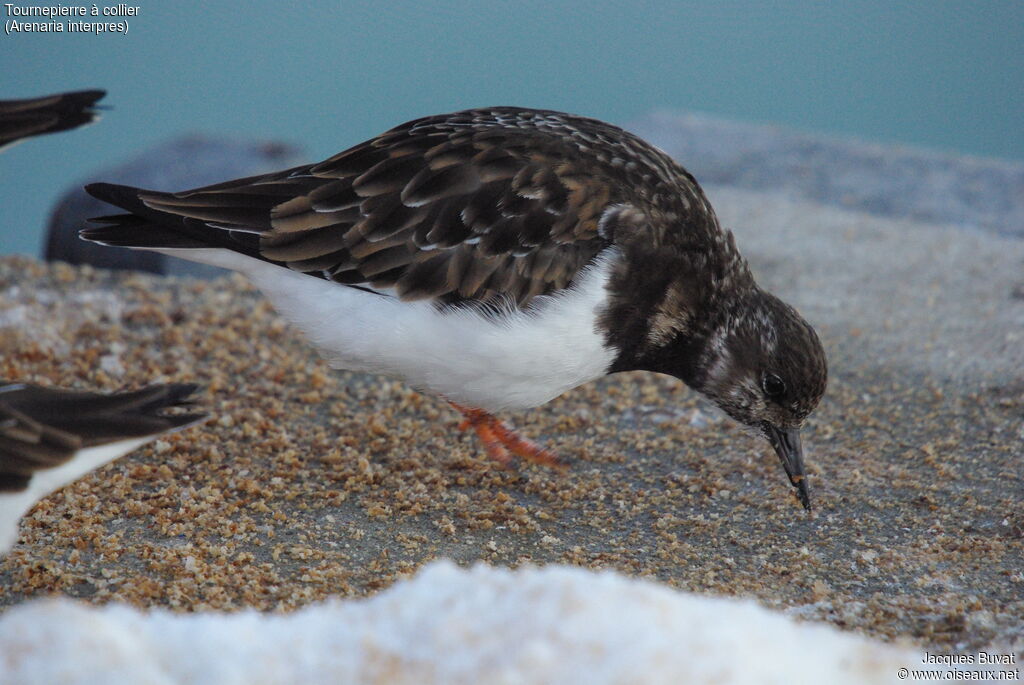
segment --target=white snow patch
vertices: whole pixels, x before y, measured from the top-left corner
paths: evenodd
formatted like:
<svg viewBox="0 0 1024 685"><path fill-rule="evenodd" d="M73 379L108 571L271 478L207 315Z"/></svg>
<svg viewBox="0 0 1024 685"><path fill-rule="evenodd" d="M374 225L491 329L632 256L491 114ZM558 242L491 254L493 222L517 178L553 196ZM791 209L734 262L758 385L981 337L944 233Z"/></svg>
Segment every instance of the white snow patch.
<svg viewBox="0 0 1024 685"><path fill-rule="evenodd" d="M425 567L418 575L366 600L332 600L284 615L255 612L176 614L163 610L142 611L123 605L94 607L66 599L33 601L10 609L0 617L0 683L100 683L169 684L374 683L404 684L519 683L655 684L660 683L870 684L895 682L897 670L920 661L920 650L893 647L820 624L800 623L749 601L688 595L651 582L566 566L526 567L515 571L480 565L467 570L443 560Z"/></svg>

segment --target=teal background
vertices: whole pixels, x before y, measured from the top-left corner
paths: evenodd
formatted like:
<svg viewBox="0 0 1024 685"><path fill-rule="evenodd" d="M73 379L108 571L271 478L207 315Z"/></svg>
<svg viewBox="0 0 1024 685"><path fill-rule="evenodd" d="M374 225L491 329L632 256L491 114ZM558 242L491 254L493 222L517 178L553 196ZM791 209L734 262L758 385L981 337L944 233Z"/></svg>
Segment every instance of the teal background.
<svg viewBox="0 0 1024 685"><path fill-rule="evenodd" d="M626 2L283 2L208 3L135 0L141 16L128 18L129 34L0 34L0 98L16 98L90 87L106 88L109 110L95 127L31 140L0 153L0 253L37 253L50 206L71 183L177 133L201 132L302 144L313 162L409 118L473 106L509 104L565 110L624 124L652 110L666 108L697 111L737 119L980 156L1024 160L1024 2L875 1L843 2L680 1ZM0 19L10 19L0 3Z"/></svg>

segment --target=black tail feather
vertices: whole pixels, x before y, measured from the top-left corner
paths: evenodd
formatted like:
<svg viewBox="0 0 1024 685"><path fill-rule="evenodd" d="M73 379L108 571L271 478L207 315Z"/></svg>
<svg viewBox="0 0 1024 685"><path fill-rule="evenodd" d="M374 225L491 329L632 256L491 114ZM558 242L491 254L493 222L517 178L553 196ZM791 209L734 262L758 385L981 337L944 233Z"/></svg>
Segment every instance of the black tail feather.
<svg viewBox="0 0 1024 685"><path fill-rule="evenodd" d="M85 190L95 198L125 210L131 213L102 216L89 220L102 225L83 228L78 232L81 239L112 246L149 249L170 248L184 249L222 247L251 256L259 257L259 236L216 228L201 220L172 214L154 209L143 201L139 195L171 197L171 194L154 192L128 186L108 183L93 183L85 186Z"/></svg>
<svg viewBox="0 0 1024 685"><path fill-rule="evenodd" d="M183 232L154 223L144 218L131 214L123 214L93 218L88 221L104 224L79 230L79 237L85 240L109 246L136 248L197 248L210 247L208 243L194 238Z"/></svg>
<svg viewBox="0 0 1024 685"><path fill-rule="evenodd" d="M194 395L199 386L179 383L154 385L135 391L108 394L47 388L29 384L0 384L0 492L20 492L27 488L35 472L63 464L83 448L135 438L150 438L200 422L207 417L202 413L182 413L195 407Z"/></svg>
<svg viewBox="0 0 1024 685"><path fill-rule="evenodd" d="M97 182L88 184L84 188L87 193L102 201L120 208L129 212L143 216L154 213L142 201L139 197L139 192L145 192L141 189L130 186L108 183Z"/></svg>
<svg viewBox="0 0 1024 685"><path fill-rule="evenodd" d="M104 90L88 90L56 94L30 99L0 101L0 148L24 138L68 130L94 121L97 117L96 108L92 105L106 94Z"/></svg>
<svg viewBox="0 0 1024 685"><path fill-rule="evenodd" d="M194 396L198 389L198 385L183 383L153 385L134 391L115 393L99 393L48 388L32 385L7 385L0 394L0 415L6 413L31 427L68 446L90 446L136 437L144 437L184 427L206 418L205 413L180 413L196 407ZM166 413L171 409L178 410L173 413Z"/></svg>

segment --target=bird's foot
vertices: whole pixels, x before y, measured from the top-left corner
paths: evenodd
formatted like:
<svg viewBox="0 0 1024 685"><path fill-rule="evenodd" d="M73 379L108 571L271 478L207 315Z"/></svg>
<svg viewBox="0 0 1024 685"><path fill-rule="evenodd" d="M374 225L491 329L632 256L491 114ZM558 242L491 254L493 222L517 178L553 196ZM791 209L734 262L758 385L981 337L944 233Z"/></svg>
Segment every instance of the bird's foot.
<svg viewBox="0 0 1024 685"><path fill-rule="evenodd" d="M462 406L453 402L449 403L464 416L459 426L460 430L473 429L483 443L489 455L503 466L509 466L514 456L549 467L563 470L567 467L553 453L528 439L521 437L509 426L484 410Z"/></svg>

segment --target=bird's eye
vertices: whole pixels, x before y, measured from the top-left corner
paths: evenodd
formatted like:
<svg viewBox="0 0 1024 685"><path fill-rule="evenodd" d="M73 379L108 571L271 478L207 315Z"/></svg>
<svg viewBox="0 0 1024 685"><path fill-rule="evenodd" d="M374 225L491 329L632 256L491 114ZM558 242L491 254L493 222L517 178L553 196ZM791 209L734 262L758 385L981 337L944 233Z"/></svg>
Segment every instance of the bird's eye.
<svg viewBox="0 0 1024 685"><path fill-rule="evenodd" d="M764 376L762 383L762 387L766 395L771 398L777 398L782 396L786 390L786 384L780 377L772 373L769 373Z"/></svg>

